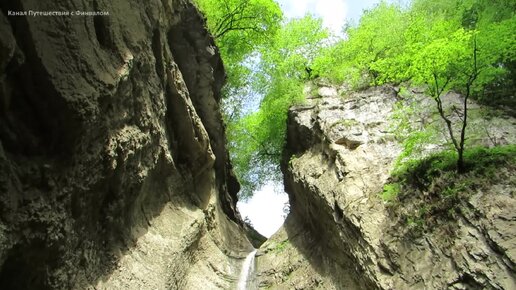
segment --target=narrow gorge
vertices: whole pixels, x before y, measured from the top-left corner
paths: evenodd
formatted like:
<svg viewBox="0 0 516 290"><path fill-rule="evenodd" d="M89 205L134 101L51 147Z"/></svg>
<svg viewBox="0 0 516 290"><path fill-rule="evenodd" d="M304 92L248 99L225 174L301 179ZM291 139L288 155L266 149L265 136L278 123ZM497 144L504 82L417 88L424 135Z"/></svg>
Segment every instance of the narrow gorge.
<svg viewBox="0 0 516 290"><path fill-rule="evenodd" d="M226 129L221 110L222 91L228 75L214 38L208 31L205 17L190 0L53 0L10 0L0 2L0 225L0 289L408 289L516 289L516 165L513 157L501 166L492 184L473 193L467 202L458 205L454 220L437 221L433 230L415 236L399 212L381 197L385 184L391 182L394 165L403 148L393 131L392 122L398 102L409 102L391 85L379 86L357 92L321 81L306 80L304 101L288 110L286 141L281 162L285 191L289 194L290 210L284 224L268 241L245 222L237 208L240 186L231 162ZM516 120L503 112L488 119L471 120L470 127L485 128L475 139L477 144L516 145ZM76 16L23 16L26 11L66 11ZM415 89L416 102L433 108L434 102ZM449 93L444 100L450 106L460 105L460 97ZM414 121L434 118L429 109L414 117ZM418 205L408 197L406 203ZM473 101L470 107L481 108Z"/></svg>

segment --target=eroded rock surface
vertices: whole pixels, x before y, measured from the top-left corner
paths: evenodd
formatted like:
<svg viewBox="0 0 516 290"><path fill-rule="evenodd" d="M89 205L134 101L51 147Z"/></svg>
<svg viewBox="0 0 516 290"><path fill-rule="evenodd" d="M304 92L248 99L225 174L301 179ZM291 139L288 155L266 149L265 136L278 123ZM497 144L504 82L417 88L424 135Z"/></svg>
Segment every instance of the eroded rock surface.
<svg viewBox="0 0 516 290"><path fill-rule="evenodd" d="M516 207L514 174L507 174L507 180L487 191L475 192L468 202L468 209L454 223L454 236L439 228L416 239L408 239L403 235L407 232L392 219L379 195L401 150L391 125L394 104L399 99L391 88L383 87L343 96L338 88L318 89L318 95L309 97L305 105L292 108L289 113L287 148L284 159L285 188L290 198L291 212L284 227L259 249L257 280L262 287L276 289L516 289L516 273L514 255L516 248ZM491 136L475 134L476 142L486 144L495 140L512 144L516 143L514 133L516 123L514 119L498 117L485 122ZM422 97L419 106L433 106L432 100ZM445 103L452 104L457 101L457 96L448 95ZM480 126L479 122L472 120L469 128Z"/></svg>
<svg viewBox="0 0 516 290"><path fill-rule="evenodd" d="M219 110L219 92L225 77L218 51L204 27L204 19L188 0L130 0L66 1L13 0L0 2L0 31L0 289L228 289L235 283L242 259L253 248L245 237L235 205L239 185L232 173L225 146L224 128ZM36 17L8 16L9 11L106 11L110 16Z"/></svg>

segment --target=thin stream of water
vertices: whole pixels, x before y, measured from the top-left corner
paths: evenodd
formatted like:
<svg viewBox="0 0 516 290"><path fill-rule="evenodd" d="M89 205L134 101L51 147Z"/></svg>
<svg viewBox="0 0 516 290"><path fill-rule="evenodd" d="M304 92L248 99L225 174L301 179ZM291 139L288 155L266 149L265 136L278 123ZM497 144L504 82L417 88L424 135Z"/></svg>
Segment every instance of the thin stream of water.
<svg viewBox="0 0 516 290"><path fill-rule="evenodd" d="M240 290L246 290L248 285L248 281L251 275L254 270L254 261L257 250L255 249L254 251L250 252L243 262L242 268L239 279L237 289Z"/></svg>

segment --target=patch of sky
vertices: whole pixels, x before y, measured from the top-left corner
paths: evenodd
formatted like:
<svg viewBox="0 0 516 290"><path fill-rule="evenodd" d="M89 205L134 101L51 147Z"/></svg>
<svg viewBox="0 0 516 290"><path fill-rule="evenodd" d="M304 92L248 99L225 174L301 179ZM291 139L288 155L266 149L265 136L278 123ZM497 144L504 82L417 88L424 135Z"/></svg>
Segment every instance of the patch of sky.
<svg viewBox="0 0 516 290"><path fill-rule="evenodd" d="M331 31L338 37L344 37L343 29L346 24L354 25L358 22L364 10L371 9L381 1L379 0L277 0L281 8L287 18L299 18L305 16L308 12L323 19L323 25ZM288 195L282 191L282 184L273 184L271 183L258 190L250 199L238 202L237 206L243 218L248 218L256 230L266 237L270 237L282 224L286 216L284 209L286 204L288 205ZM263 97L256 93L252 93L245 98L242 108L243 115L251 113L257 110ZM246 66L253 69L259 62L259 56L257 53L246 60ZM390 3L396 3L404 7L408 6L411 0L389 0Z"/></svg>

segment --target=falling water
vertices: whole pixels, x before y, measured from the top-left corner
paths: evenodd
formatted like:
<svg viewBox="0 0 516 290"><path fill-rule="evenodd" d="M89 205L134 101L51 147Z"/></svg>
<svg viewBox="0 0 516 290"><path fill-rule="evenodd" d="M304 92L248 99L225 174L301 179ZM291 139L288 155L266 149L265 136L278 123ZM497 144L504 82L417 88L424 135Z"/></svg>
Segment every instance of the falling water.
<svg viewBox="0 0 516 290"><path fill-rule="evenodd" d="M255 250L248 254L248 255L244 260L237 288L239 290L246 290L249 278L254 269L254 260L257 250Z"/></svg>

